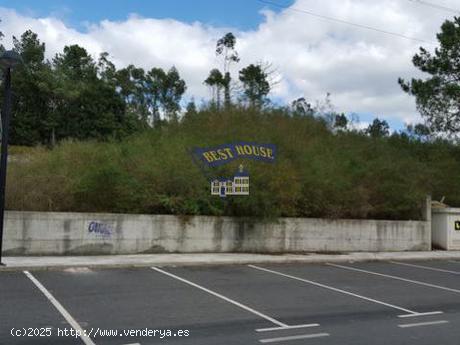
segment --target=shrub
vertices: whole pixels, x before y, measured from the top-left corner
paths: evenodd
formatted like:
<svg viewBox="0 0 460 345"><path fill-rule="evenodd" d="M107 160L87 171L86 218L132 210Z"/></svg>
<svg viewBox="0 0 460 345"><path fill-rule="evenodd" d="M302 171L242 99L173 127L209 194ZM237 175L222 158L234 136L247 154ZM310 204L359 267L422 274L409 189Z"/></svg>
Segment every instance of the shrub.
<svg viewBox="0 0 460 345"><path fill-rule="evenodd" d="M420 218L420 206L427 193L432 193L436 199L446 195L446 202L460 204L457 182L460 172L460 150L456 145L441 141L430 143L417 141L398 135L387 138L372 138L360 133L342 131L335 134L328 130L325 123L310 116L292 116L283 109L256 110L234 107L223 111L204 109L178 123L168 123L118 142L83 142L67 141L48 151L42 148L36 148L27 153L29 158L24 162L12 162L9 167L7 193L7 208L20 210L79 211L107 212L224 215L265 217L292 216L309 217L411 219ZM218 168L201 169L193 163L189 150L196 146L209 146L236 141L251 141L276 144L278 148L277 161L273 164L250 161L236 161ZM209 176L231 177L241 162L249 170L251 183L249 196L222 199L209 195Z"/></svg>

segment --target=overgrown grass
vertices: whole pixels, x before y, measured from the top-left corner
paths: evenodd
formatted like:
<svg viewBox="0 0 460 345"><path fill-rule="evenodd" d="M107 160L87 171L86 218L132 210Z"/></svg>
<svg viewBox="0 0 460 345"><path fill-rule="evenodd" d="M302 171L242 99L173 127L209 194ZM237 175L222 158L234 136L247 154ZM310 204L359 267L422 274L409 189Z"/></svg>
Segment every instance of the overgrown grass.
<svg viewBox="0 0 460 345"><path fill-rule="evenodd" d="M28 160L24 162L13 162L9 167L7 189L7 208L18 210L115 212L140 213L227 215L268 217L287 216L340 218L419 219L423 199L430 192L435 199L445 195L447 203L460 204L460 189L458 185L460 170L460 149L445 142L423 143L399 136L388 138L373 139L358 133L331 133L322 121L309 117L292 117L282 110L259 111L235 108L230 111L213 112L207 109L184 119L178 124L169 124L157 129L147 131L118 143L78 142L65 141L51 151L40 148L27 150ZM195 146L207 146L240 140L273 143L278 146L278 156L275 165L251 161L238 161L207 171L211 176L231 176L242 162L250 173L251 189L249 197L230 197L222 199L210 195L208 179L192 161L188 150Z"/></svg>

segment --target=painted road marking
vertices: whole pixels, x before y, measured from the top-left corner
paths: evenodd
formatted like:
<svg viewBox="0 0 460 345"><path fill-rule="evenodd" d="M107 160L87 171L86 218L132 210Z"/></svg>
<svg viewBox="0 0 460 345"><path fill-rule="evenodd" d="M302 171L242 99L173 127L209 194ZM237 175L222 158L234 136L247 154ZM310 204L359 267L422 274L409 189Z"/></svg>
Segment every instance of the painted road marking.
<svg viewBox="0 0 460 345"><path fill-rule="evenodd" d="M460 275L460 272L458 271L454 271L437 268L432 267L428 266L419 265L415 264L403 263L404 262L389 261L394 264L401 265L418 268L428 270L436 271L453 274Z"/></svg>
<svg viewBox="0 0 460 345"><path fill-rule="evenodd" d="M60 303L54 297L32 274L28 271L22 271L35 285L47 298L53 305L61 314L65 319L72 327L74 329L81 334L80 337L82 341L83 341L85 345L95 345L91 338L87 336L85 332L82 328L78 323Z"/></svg>
<svg viewBox="0 0 460 345"><path fill-rule="evenodd" d="M327 333L318 333L316 334L310 334L302 335L290 336L274 338L262 339L258 341L261 343L271 343L285 341L295 340L313 338L325 337L331 335Z"/></svg>
<svg viewBox="0 0 460 345"><path fill-rule="evenodd" d="M289 327L288 325L277 320L240 303L218 293L197 284L185 279L156 267L150 267L154 270L158 272L178 280L199 289L208 293L225 301L241 308L247 311L265 319L278 326L283 327Z"/></svg>
<svg viewBox="0 0 460 345"><path fill-rule="evenodd" d="M274 274L286 277L292 279L300 281L313 285L334 291L348 295L368 301L386 306L395 309L403 311L409 314L420 314L416 312L405 308L404 308L384 302L367 297L336 288L313 281L301 278L295 276L272 270L253 265L248 265L249 267Z"/></svg>
<svg viewBox="0 0 460 345"><path fill-rule="evenodd" d="M407 328L423 326L433 325L449 323L449 321L445 320L440 320L438 321L426 322L407 324L402 324L398 325L398 327L403 328Z"/></svg>
<svg viewBox="0 0 460 345"><path fill-rule="evenodd" d="M318 324L305 324L301 325L297 325L282 327L276 327L266 328L256 329L256 332L279 331L277 330L281 330L296 329L303 328L316 327L321 326Z"/></svg>
<svg viewBox="0 0 460 345"><path fill-rule="evenodd" d="M394 276L380 273L361 269L359 269L352 267L335 264L327 263L327 265L340 268L359 272L364 273L380 276L390 278L407 282L420 285L426 286L439 289L456 293L460 293L460 290L446 287L438 285L428 283L415 280L408 279L397 276Z"/></svg>
<svg viewBox="0 0 460 345"><path fill-rule="evenodd" d="M426 316L441 314L443 314L443 312L441 311L434 311L432 312L425 312L413 314L410 314L398 315L398 317L403 318L417 317Z"/></svg>

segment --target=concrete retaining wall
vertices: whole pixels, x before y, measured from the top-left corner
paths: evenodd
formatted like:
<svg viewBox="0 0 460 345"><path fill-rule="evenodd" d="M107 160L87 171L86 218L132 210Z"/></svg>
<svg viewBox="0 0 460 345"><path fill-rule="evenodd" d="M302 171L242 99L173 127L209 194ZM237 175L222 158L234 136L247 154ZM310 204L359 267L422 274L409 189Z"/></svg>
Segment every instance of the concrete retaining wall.
<svg viewBox="0 0 460 345"><path fill-rule="evenodd" d="M4 255L81 255L150 253L237 252L279 253L286 252L378 251L431 250L431 233L429 221L334 220L299 218L283 218L274 223L262 223L251 220L227 217L210 217L204 216L182 217L167 215L134 215L112 214L25 212L7 211L6 216L6 226L4 240Z"/></svg>

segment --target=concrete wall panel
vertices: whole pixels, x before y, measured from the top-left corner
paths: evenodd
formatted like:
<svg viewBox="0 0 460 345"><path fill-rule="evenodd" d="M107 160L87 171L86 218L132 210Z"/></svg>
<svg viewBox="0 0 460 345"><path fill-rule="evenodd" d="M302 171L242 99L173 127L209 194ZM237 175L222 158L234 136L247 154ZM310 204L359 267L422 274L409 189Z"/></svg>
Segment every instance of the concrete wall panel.
<svg viewBox="0 0 460 345"><path fill-rule="evenodd" d="M4 254L9 255L92 255L115 254L156 253L229 252L279 253L370 251L394 251L431 250L430 221L336 220L301 218L284 218L271 222L261 222L251 219L224 217L193 216L104 214L82 213L56 213L7 211L6 216L6 225L4 243Z"/></svg>

